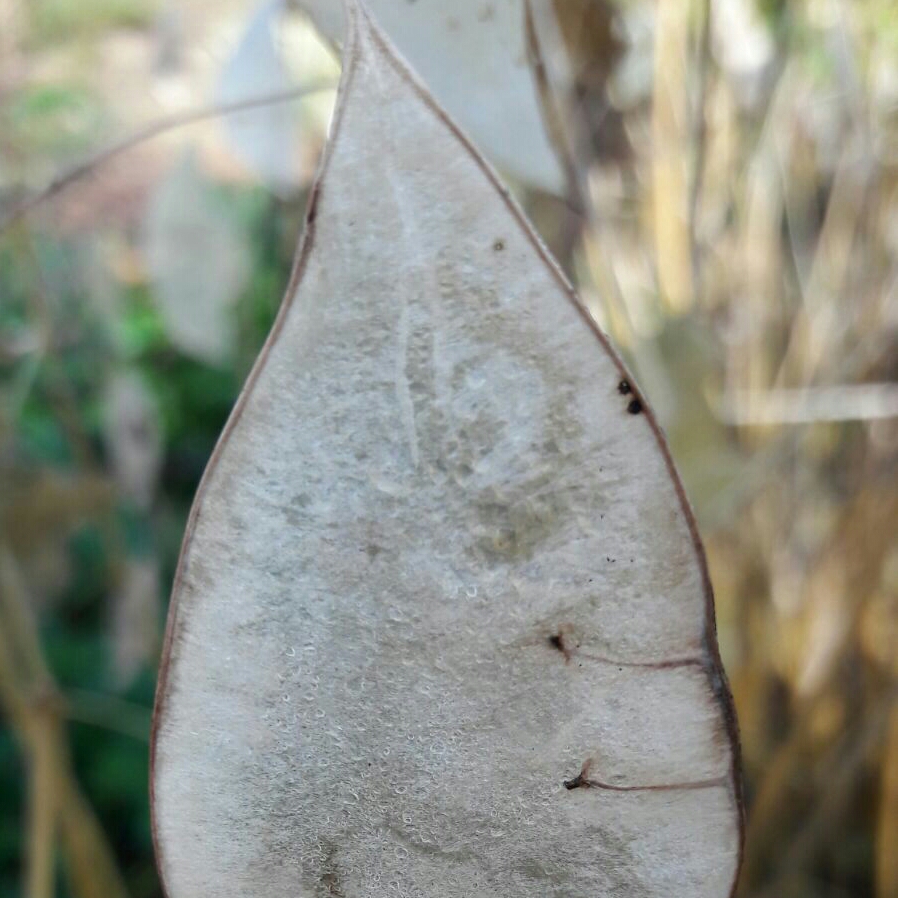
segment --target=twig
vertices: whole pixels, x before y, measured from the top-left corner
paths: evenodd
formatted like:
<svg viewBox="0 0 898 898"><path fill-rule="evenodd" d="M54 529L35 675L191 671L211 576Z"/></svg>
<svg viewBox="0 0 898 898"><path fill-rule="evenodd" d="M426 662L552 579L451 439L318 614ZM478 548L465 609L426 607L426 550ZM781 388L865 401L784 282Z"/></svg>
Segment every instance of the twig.
<svg viewBox="0 0 898 898"><path fill-rule="evenodd" d="M887 735L881 776L882 780L881 793L882 797L877 827L875 875L877 887L876 894L882 898L898 893L898 854L895 850L895 846L898 842L898 814L894 813L898 805L898 701L890 712L889 731Z"/></svg>
<svg viewBox="0 0 898 898"><path fill-rule="evenodd" d="M6 544L0 544L0 615L4 621L2 631L8 638L8 650L13 664L19 675L15 679L15 685L21 688L28 687L44 691L51 680L49 668L40 650L36 624L31 608L24 599L25 589L15 558Z"/></svg>
<svg viewBox="0 0 898 898"><path fill-rule="evenodd" d="M226 104L216 104L164 117L131 135L99 151L55 177L45 188L15 204L9 212L0 219L0 236L15 223L38 207L113 158L143 143L169 131L208 119L300 98L304 96L335 88L332 81L324 81Z"/></svg>
<svg viewBox="0 0 898 898"><path fill-rule="evenodd" d="M864 724L859 733L849 735L830 755L825 774L826 789L819 792L820 797L802 829L784 853L772 879L756 893L756 898L776 898L786 893L785 884L791 876L802 873L814 853L832 837L832 831L844 816L845 808L855 792L857 779L864 773L864 766L870 756L883 741L889 720L889 714L897 696L893 693L882 698L877 706L867 713Z"/></svg>
<svg viewBox="0 0 898 898"><path fill-rule="evenodd" d="M561 200L565 209L560 250L562 265L576 284L577 274L574 264L575 245L579 241L588 260L589 271L609 321L607 325L622 344L632 348L635 342L633 322L613 265L603 249L602 228L590 195L588 180L589 160L582 147L583 143L563 108L564 98L560 97L550 82L532 4L529 0L524 7L524 22L527 54L535 82L544 126L564 172L566 188Z"/></svg>
<svg viewBox="0 0 898 898"><path fill-rule="evenodd" d="M54 747L56 723L53 713L48 707L34 709L31 722L33 734L30 756L28 813L29 817L28 834L28 864L26 898L52 898L55 890L55 855L54 848L57 813L56 762Z"/></svg>
<svg viewBox="0 0 898 898"><path fill-rule="evenodd" d="M691 238L688 220L690 198L686 167L683 158L688 138L683 120L687 79L686 64L690 4L677 0L658 0L654 44L654 82L651 118L652 152L651 167L653 220L658 286L663 306L671 314L683 314L693 305L694 287L692 280Z"/></svg>
<svg viewBox="0 0 898 898"><path fill-rule="evenodd" d="M48 898L53 895L54 847L57 825L66 851L72 893L81 898L127 898L127 892L111 851L94 813L79 790L72 770L61 720L61 704L47 664L42 654L36 627L14 556L6 545L0 544L0 701L29 757L29 836L27 898Z"/></svg>
<svg viewBox="0 0 898 898"><path fill-rule="evenodd" d="M112 852L95 814L71 774L67 754L63 758L67 775L60 778L59 823L61 838L67 863L67 875L72 893L79 898L128 898L128 893Z"/></svg>
<svg viewBox="0 0 898 898"><path fill-rule="evenodd" d="M149 709L141 705L120 699L115 696L96 693L84 690L68 690L64 693L65 715L68 720L86 725L104 728L143 742L149 742L151 714Z"/></svg>
<svg viewBox="0 0 898 898"><path fill-rule="evenodd" d="M697 71L698 87L694 120L693 139L695 150L689 196L689 230L691 249L693 283L696 296L700 298L702 290L700 257L697 227L698 214L702 195L707 144L707 123L706 110L711 54L711 26L713 7L711 0L704 0L700 39L698 50L699 56Z"/></svg>
<svg viewBox="0 0 898 898"><path fill-rule="evenodd" d="M49 671L40 653L34 622L23 598L22 585L14 558L6 546L0 544L0 703L14 726L27 753L28 765L28 794L27 861L25 895L29 898L52 898L54 887L54 836L56 815L54 757L52 746L52 705L46 701L35 701L39 694L48 695Z"/></svg>
<svg viewBox="0 0 898 898"><path fill-rule="evenodd" d="M578 154L575 149L575 141L565 128L564 119L554 92L550 84L534 18L531 2L527 1L524 8L524 21L527 57L534 79L545 129L565 176L565 198L567 207L585 224L589 209L588 191L585 184L584 167L578 163Z"/></svg>
<svg viewBox="0 0 898 898"><path fill-rule="evenodd" d="M822 422L887 419L898 417L898 384L890 383L863 384L789 389L785 388L766 390L737 390L725 397L717 411L718 417L725 423L738 426L811 424Z"/></svg>

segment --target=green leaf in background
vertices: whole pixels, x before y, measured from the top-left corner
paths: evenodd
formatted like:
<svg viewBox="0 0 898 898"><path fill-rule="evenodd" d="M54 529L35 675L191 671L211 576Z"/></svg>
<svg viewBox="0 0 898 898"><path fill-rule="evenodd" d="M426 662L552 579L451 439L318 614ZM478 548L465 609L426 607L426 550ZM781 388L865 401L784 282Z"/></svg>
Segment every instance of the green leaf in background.
<svg viewBox="0 0 898 898"><path fill-rule="evenodd" d="M13 95L6 107L4 117L5 123L32 152L60 154L84 151L96 141L98 131L102 131L105 121L102 103L87 89L74 84L51 84L31 86Z"/></svg>

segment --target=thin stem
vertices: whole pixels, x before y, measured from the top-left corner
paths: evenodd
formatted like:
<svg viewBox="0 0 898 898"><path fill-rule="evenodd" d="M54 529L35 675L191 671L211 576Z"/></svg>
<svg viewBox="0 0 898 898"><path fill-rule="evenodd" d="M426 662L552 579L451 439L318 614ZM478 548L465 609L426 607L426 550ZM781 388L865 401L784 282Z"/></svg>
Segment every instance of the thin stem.
<svg viewBox="0 0 898 898"><path fill-rule="evenodd" d="M26 898L53 898L55 883L55 834L57 819L57 780L55 743L57 738L55 731L58 725L50 706L35 709L30 723L33 735L29 760L28 843L27 856L28 860Z"/></svg>
<svg viewBox="0 0 898 898"><path fill-rule="evenodd" d="M689 226L694 290L697 297L701 297L701 275L700 252L698 234L698 219L703 187L707 146L707 120L706 111L711 53L711 28L712 6L711 0L704 0L702 7L702 18L698 52L699 56L697 69L698 89L694 119L693 140L695 149L689 198Z"/></svg>
<svg viewBox="0 0 898 898"><path fill-rule="evenodd" d="M29 858L26 898L51 898L53 893L55 844L58 829L67 860L67 870L73 893L84 898L127 898L127 891L113 855L95 814L78 787L71 765L62 722L62 709L56 686L41 650L28 596L14 557L7 546L0 544L0 702L30 760L28 811Z"/></svg>
<svg viewBox="0 0 898 898"><path fill-rule="evenodd" d="M332 81L324 81L230 103L211 105L164 117L131 135L99 151L55 177L45 188L15 204L7 214L0 219L0 235L25 216L44 203L115 157L135 147L164 133L208 119L296 99L336 87Z"/></svg>
<svg viewBox="0 0 898 898"><path fill-rule="evenodd" d="M110 730L142 742L149 742L151 713L148 708L113 696L78 689L64 692L65 717L70 721Z"/></svg>

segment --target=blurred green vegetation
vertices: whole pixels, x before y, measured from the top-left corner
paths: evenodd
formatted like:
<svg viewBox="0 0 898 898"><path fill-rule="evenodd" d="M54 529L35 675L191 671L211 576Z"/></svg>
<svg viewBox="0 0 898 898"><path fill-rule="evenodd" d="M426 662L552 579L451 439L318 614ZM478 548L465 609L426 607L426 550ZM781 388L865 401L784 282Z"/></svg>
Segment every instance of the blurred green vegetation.
<svg viewBox="0 0 898 898"><path fill-rule="evenodd" d="M30 47L34 48L48 45L61 40L69 40L100 35L105 30L118 27L143 28L151 26L160 6L159 0L31 0L27 7L28 15L26 38Z"/></svg>
<svg viewBox="0 0 898 898"><path fill-rule="evenodd" d="M291 264L295 226L304 206L302 196L285 205L257 187L218 188L222 202L252 249L253 277L233 310L240 323L240 344L228 365L208 365L179 350L169 339L146 282L117 286L113 312L93 310L88 285L69 275L83 265L83 234L55 235L13 230L0 243L0 329L5 340L0 365L3 404L0 425L0 539L12 547L30 590L19 597L37 617L40 643L67 718L74 775L96 811L133 896L159 895L153 863L147 799L148 741L164 595L172 580L186 518L199 479L250 365L273 320ZM164 448L155 501L148 509L117 492L104 426L104 396L109 380L123 370L138 376L156 403ZM12 729L1 727L0 742L0 897L20 895L26 846L27 793L23 754ZM113 602L128 564L148 556L158 561L157 589L141 598L150 604L148 650L125 679L116 674ZM24 690L47 690L47 683L22 683ZM59 894L78 897L68 884Z"/></svg>
<svg viewBox="0 0 898 898"><path fill-rule="evenodd" d="M746 862L739 894L756 898L894 898L898 892L898 661L898 437L894 392L898 374L898 23L893 0L714 2L720 18L736 7L758 11L757 21L726 18L728 34L708 34L703 3L557 0L579 45L567 47L579 79L561 109L589 213L522 187L518 197L626 357L663 422L700 522L716 592L721 645L742 727L749 819ZM150 714L165 608L187 514L204 466L281 300L302 218L308 179L280 200L235 163L211 128L178 131L101 165L0 235L0 898L158 896L146 803ZM179 52L156 0L0 0L0 215L68 165L152 117L148 83L160 94L197 91L210 75L189 65L216 56L222 19L236 32L251 4L193 4L192 55L172 74ZM115 58L132 80L94 79L97 64L125 35L128 50ZM192 270L226 271L237 295L222 296L222 282L190 280ZM58 839L47 840L47 804L60 809ZM206 289L210 313L191 321L191 301ZM645 37L642 22L655 14L669 24ZM303 149L313 160L322 136L311 128ZM624 34L630 49L618 59L614 34ZM58 844L59 850L36 858L32 847ZM669 92L655 97L651 77Z"/></svg>

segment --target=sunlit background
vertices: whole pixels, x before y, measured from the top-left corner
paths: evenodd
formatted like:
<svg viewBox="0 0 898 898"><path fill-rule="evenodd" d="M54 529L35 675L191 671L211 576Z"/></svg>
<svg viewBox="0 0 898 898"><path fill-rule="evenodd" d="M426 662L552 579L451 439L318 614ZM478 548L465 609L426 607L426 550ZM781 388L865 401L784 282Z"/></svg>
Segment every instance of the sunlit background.
<svg viewBox="0 0 898 898"><path fill-rule="evenodd" d="M463 123L505 174L542 235L630 364L664 425L705 538L716 595L720 643L740 718L748 816L746 854L739 895L769 898L898 897L898 10L893 0L542 0L510 38L484 10L480 40L522 42L517 75L487 86L502 104L533 106L532 140L513 139L485 116ZM339 56L292 2L233 0L0 0L0 898L152 898L161 894L153 865L147 796L148 741L154 685L167 600L187 512L202 470L281 299L339 78ZM475 64L423 43L436 79ZM325 31L327 1L308 2ZM461 105L477 112L480 93Z"/></svg>

